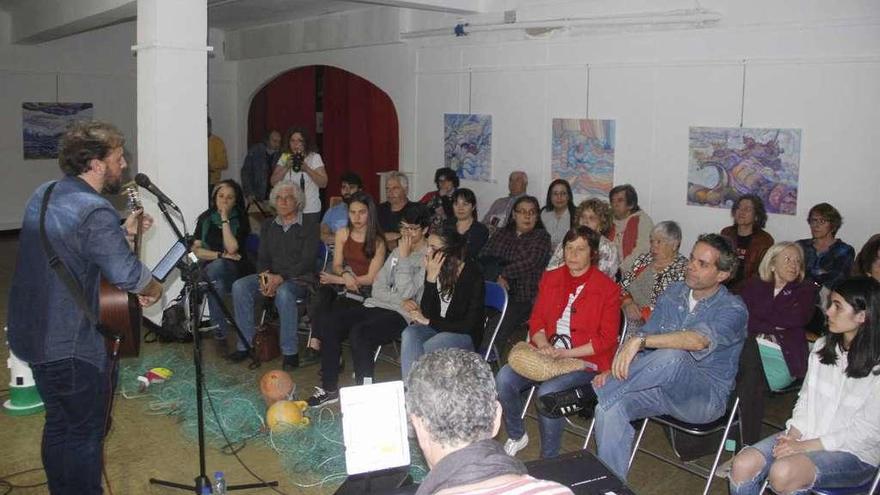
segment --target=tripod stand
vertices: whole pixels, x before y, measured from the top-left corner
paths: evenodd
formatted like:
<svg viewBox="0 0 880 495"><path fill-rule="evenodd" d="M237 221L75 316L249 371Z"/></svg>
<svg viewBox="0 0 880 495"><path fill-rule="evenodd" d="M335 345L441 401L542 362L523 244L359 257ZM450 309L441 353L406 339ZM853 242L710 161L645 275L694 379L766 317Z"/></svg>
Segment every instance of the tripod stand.
<svg viewBox="0 0 880 495"><path fill-rule="evenodd" d="M223 304L221 299L212 286L210 280L203 280L203 273L191 249L192 243L191 236L182 234L170 215L164 202L160 200L158 206L185 248L185 252L174 265L179 269L184 285L183 289L188 296L188 306L191 328L193 335L193 358L196 375L197 424L199 452L199 474L194 480L194 485L190 485L153 478L149 479L149 483L189 491L201 495L205 487L211 487L211 482L206 474L204 426L203 384L204 380L201 333L198 329L201 317L201 306L205 293L218 299L223 310L224 317L232 321L239 338L253 358L253 350ZM278 486L278 481L226 486L228 490L237 490Z"/></svg>

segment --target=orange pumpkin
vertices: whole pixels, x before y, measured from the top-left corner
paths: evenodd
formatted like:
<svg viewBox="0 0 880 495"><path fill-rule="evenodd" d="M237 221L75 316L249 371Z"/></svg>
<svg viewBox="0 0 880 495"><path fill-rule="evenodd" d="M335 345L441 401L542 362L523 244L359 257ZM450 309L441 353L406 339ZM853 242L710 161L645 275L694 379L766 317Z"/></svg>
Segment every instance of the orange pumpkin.
<svg viewBox="0 0 880 495"><path fill-rule="evenodd" d="M280 400L269 407L266 415L267 423L273 433L278 432L291 427L302 426L306 426L310 423L310 419L302 414L308 408L308 404L304 401L296 401Z"/></svg>
<svg viewBox="0 0 880 495"><path fill-rule="evenodd" d="M264 374L260 381L260 387L261 393L268 407L278 401L288 399L292 396L294 389L294 382L289 374L280 370L273 370Z"/></svg>

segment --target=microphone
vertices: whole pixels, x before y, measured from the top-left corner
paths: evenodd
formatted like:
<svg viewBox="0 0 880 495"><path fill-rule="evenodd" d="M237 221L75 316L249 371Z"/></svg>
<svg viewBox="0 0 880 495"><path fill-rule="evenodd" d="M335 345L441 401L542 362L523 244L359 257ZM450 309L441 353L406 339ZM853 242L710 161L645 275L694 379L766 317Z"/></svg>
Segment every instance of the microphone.
<svg viewBox="0 0 880 495"><path fill-rule="evenodd" d="M160 190L156 185L152 183L150 179L146 174L139 173L135 176L134 180L137 185L146 189L150 192L162 203L164 203L170 206L179 212L180 210L175 203Z"/></svg>

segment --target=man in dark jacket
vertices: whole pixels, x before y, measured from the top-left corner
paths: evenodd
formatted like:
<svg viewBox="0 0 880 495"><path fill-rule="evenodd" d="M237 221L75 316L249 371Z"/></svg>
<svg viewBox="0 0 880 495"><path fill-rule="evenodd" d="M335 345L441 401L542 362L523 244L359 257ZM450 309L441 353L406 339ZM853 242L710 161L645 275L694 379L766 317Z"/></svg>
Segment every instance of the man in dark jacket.
<svg viewBox="0 0 880 495"><path fill-rule="evenodd" d="M263 143L258 143L251 147L246 156L241 171L241 184L245 197L248 202L253 199L262 201L267 199L269 190L269 179L272 169L280 155L281 136L278 130L271 130Z"/></svg>

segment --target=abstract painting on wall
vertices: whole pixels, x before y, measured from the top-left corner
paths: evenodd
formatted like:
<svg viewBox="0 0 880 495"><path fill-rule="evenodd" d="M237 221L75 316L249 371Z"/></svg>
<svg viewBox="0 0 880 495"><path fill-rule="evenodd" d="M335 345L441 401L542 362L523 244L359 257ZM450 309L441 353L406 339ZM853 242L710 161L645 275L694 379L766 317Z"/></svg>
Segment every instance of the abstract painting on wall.
<svg viewBox="0 0 880 495"><path fill-rule="evenodd" d="M754 194L762 199L768 213L795 215L797 204L799 163L801 143L801 129L720 128L704 127L691 127L689 135L689 157L687 203L693 205L730 208L738 197L745 194Z"/></svg>
<svg viewBox="0 0 880 495"><path fill-rule="evenodd" d="M58 157L58 145L61 137L70 124L82 120L91 120L93 116L93 103L64 103L22 102L23 132L23 143L24 159L53 159Z"/></svg>
<svg viewBox="0 0 880 495"><path fill-rule="evenodd" d="M565 179L570 183L573 193L596 197L607 197L613 183L615 143L615 120L579 119L552 119L552 149L551 166L553 179Z"/></svg>
<svg viewBox="0 0 880 495"><path fill-rule="evenodd" d="M444 146L445 166L457 171L458 176L463 179L479 181L491 181L491 159L492 119L490 115L467 114L444 114Z"/></svg>

